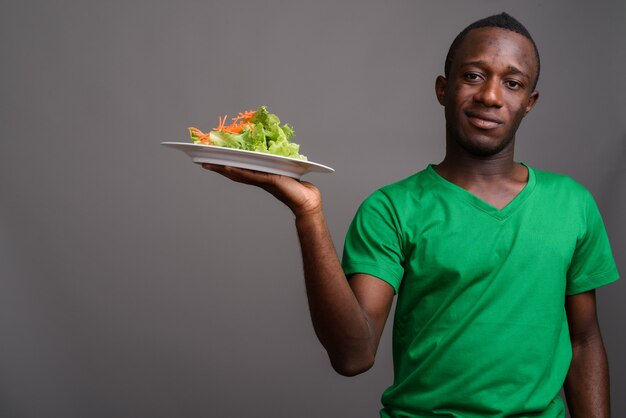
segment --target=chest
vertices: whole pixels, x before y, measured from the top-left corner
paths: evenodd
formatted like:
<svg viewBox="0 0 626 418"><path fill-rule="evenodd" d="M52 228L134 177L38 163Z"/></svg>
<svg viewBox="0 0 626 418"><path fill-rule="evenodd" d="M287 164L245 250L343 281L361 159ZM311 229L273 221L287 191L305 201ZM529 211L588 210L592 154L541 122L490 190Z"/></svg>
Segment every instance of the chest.
<svg viewBox="0 0 626 418"><path fill-rule="evenodd" d="M504 219L500 219L474 207L453 202L443 202L441 207L432 209L430 218L412 223L405 236L405 270L409 283L423 291L459 286L473 286L500 276L506 281L508 276L524 276L527 282L544 281L546 277L557 277L564 280L573 255L580 232L580 220L557 208L546 210L545 205L539 210L530 203Z"/></svg>
<svg viewBox="0 0 626 418"><path fill-rule="evenodd" d="M507 206L510 203L521 193L526 183L515 183L510 185L493 189L479 188L469 188L467 191L479 199L500 210Z"/></svg>

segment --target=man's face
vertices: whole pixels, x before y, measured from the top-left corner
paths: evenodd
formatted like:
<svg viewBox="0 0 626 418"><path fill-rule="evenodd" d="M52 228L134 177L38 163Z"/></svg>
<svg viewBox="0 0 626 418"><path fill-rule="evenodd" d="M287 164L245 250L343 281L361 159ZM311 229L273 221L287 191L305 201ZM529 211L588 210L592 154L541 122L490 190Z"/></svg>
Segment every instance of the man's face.
<svg viewBox="0 0 626 418"><path fill-rule="evenodd" d="M469 32L455 53L448 78L438 77L435 90L439 101L445 108L447 139L455 142L472 155L483 156L491 156L513 146L515 134L524 116L531 110L537 99L539 93L532 90L537 74L537 61L532 43L525 37L514 32L498 28L478 28Z"/></svg>

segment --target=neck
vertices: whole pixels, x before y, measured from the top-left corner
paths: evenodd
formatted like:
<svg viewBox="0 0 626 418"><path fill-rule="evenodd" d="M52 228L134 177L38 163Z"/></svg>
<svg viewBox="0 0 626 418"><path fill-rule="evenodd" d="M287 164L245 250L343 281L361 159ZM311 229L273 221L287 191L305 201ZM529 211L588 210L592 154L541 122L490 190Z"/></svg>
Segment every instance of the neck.
<svg viewBox="0 0 626 418"><path fill-rule="evenodd" d="M447 141L445 158L435 168L438 173L448 180L459 185L474 183L492 183L506 181L516 180L526 175L526 170L519 164L514 161L514 140L512 140L504 149L495 154L486 156L476 155L469 152L453 141Z"/></svg>

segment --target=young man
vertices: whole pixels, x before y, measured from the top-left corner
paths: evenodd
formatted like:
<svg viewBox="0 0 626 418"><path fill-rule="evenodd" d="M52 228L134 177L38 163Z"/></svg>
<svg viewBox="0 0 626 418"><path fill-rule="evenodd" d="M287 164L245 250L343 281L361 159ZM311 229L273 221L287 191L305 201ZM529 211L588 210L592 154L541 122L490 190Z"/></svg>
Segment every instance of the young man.
<svg viewBox="0 0 626 418"><path fill-rule="evenodd" d="M619 278L599 211L589 192L567 177L536 170L514 161L515 132L538 98L539 54L525 27L504 13L477 21L461 32L450 48L443 75L436 79L436 96L444 108L446 121L446 154L443 161L373 193L360 207L347 235L342 264L338 258L325 224L320 191L314 185L284 177L226 167L204 165L232 179L264 188L293 210L302 249L307 292L314 328L335 369L343 375L356 375L371 368L394 295L398 296L393 334L394 384L383 393L381 417L506 417L510 416L565 417L564 405L557 393L564 384L569 408L574 417L609 417L609 383L607 361L596 316L594 289Z"/></svg>

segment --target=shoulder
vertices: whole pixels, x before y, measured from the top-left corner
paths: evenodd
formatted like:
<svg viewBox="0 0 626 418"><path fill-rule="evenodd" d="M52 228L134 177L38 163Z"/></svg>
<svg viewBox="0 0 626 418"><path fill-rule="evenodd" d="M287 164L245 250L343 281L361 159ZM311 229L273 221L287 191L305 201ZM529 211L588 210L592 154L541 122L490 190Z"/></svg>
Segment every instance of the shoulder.
<svg viewBox="0 0 626 418"><path fill-rule="evenodd" d="M538 168L532 168L538 181L543 185L565 187L575 189L585 189L582 185L571 177L567 175L559 173L537 169Z"/></svg>
<svg viewBox="0 0 626 418"><path fill-rule="evenodd" d="M536 178L536 182L539 188L548 193L554 196L560 196L572 198L584 199L593 198L589 190L580 183L571 177L564 174L541 170L533 168Z"/></svg>
<svg viewBox="0 0 626 418"><path fill-rule="evenodd" d="M382 187L374 192L372 196L383 195L387 197L390 201L397 202L410 198L420 197L432 190L435 186L430 166L405 178Z"/></svg>
<svg viewBox="0 0 626 418"><path fill-rule="evenodd" d="M434 188L428 183L432 181L429 177L428 169L424 169L405 178L386 185L376 190L367 197L361 204L358 213L374 213L378 215L384 214L397 219L403 214L414 211L421 206L420 202L428 191Z"/></svg>

